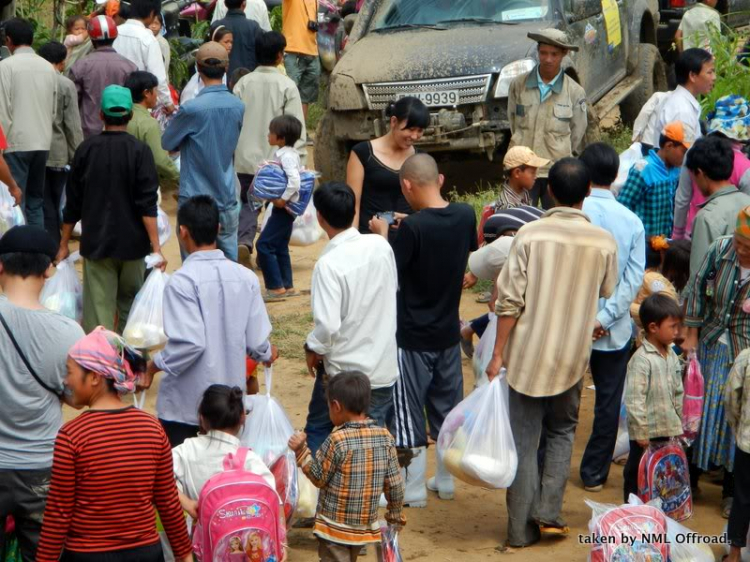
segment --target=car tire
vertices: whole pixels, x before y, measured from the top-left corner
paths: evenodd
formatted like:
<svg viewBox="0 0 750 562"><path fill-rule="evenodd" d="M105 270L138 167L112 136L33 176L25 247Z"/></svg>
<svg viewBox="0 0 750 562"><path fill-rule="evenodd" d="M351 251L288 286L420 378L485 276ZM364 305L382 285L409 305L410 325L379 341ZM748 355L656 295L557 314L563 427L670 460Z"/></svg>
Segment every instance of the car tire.
<svg viewBox="0 0 750 562"><path fill-rule="evenodd" d="M621 120L628 126L632 126L642 108L655 92L667 90L666 67L656 46L649 44L640 44L639 50L638 64L636 70L637 76L642 77L642 82L620 105Z"/></svg>
<svg viewBox="0 0 750 562"><path fill-rule="evenodd" d="M334 118L330 110L327 110L318 124L315 135L314 152L314 159L315 169L320 172L322 181L346 181L347 156L348 157L345 143L336 139L334 128Z"/></svg>

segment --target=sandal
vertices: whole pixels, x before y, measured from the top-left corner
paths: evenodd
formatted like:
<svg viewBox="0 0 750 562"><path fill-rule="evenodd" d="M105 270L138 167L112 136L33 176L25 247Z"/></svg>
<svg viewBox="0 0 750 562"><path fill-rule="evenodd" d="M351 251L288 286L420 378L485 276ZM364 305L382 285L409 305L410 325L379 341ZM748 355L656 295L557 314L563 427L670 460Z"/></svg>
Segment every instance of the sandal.
<svg viewBox="0 0 750 562"><path fill-rule="evenodd" d="M733 503L733 497L723 498L721 504L721 516L725 519L729 519Z"/></svg>
<svg viewBox="0 0 750 562"><path fill-rule="evenodd" d="M263 296L264 302L272 302L281 301L285 300L287 293L273 293L269 291L266 291Z"/></svg>

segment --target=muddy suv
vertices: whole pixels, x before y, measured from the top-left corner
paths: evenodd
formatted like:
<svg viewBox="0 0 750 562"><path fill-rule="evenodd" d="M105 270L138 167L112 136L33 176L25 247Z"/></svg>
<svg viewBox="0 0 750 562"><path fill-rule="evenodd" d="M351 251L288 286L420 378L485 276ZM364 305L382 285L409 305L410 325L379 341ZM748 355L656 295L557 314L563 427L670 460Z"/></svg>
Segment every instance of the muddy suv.
<svg viewBox="0 0 750 562"><path fill-rule="evenodd" d="M620 104L623 120L632 121L653 91L666 89L665 67L656 46L659 20L658 0L368 0L360 13L345 52L331 75L328 109L320 121L316 136L315 166L326 179L344 179L348 152L355 143L385 134L387 125L383 112L390 101L405 96L417 96L432 109L432 123L418 147L442 159L453 159L466 157L499 158L510 141L507 113L507 98L510 82L517 76L531 70L535 66L536 44L526 37L528 32L550 27L562 28L581 49L566 59L566 72L582 85L599 116Z"/></svg>

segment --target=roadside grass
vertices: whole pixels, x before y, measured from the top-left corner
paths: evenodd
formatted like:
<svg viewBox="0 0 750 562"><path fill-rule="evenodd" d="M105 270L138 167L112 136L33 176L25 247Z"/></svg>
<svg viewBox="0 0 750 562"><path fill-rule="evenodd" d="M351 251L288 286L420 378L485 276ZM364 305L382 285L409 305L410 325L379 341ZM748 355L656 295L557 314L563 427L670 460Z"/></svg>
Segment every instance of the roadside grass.
<svg viewBox="0 0 750 562"><path fill-rule="evenodd" d="M272 342L277 346L281 357L293 360L305 361L305 354L303 346L308 334L313 327L313 318L311 313L307 312L304 313L298 312L275 315L270 315L270 319L273 326Z"/></svg>
<svg viewBox="0 0 750 562"><path fill-rule="evenodd" d="M620 154L629 148L632 143L632 128L625 125L618 119L614 126L610 128L602 130L602 141L612 146Z"/></svg>

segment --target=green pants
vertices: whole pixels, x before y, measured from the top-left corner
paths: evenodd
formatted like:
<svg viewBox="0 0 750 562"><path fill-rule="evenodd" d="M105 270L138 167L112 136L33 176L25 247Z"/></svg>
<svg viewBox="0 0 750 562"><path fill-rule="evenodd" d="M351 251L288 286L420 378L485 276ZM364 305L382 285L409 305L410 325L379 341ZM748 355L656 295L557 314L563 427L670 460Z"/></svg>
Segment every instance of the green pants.
<svg viewBox="0 0 750 562"><path fill-rule="evenodd" d="M128 261L111 258L107 258L99 260L84 259L83 270L83 329L87 334L100 325L108 329L122 334L134 299L144 282L145 274L145 261L141 259Z"/></svg>

